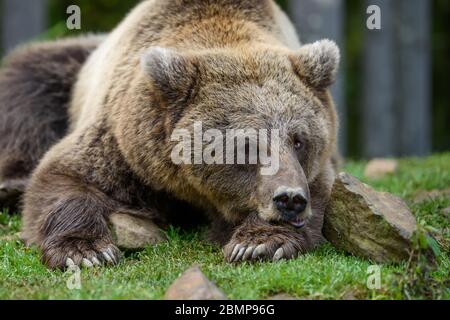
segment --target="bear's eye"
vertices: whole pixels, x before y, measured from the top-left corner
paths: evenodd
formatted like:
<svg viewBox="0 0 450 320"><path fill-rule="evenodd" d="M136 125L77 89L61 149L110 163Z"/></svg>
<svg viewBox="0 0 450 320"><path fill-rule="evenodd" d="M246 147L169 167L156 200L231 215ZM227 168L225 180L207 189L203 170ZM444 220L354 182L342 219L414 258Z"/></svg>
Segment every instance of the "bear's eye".
<svg viewBox="0 0 450 320"><path fill-rule="evenodd" d="M303 139L302 139L298 137L297 136L294 140L294 147L296 151L302 151L304 147L304 143Z"/></svg>

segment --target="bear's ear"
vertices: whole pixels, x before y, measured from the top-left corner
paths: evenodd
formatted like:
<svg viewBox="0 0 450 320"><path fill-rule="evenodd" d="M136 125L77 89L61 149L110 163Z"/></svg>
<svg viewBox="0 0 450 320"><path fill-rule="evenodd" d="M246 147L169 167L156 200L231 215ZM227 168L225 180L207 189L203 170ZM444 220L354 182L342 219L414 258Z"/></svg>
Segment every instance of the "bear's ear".
<svg viewBox="0 0 450 320"><path fill-rule="evenodd" d="M322 40L314 43L302 46L296 54L292 54L290 58L295 70L300 77L311 86L317 89L324 89L332 85L335 80L335 78L340 62L340 52L335 42L328 40Z"/></svg>
<svg viewBox="0 0 450 320"><path fill-rule="evenodd" d="M157 89L169 99L176 99L188 94L190 87L198 69L193 58L183 55L171 49L159 47L154 47L147 50L141 57L141 66L144 71L153 81Z"/></svg>

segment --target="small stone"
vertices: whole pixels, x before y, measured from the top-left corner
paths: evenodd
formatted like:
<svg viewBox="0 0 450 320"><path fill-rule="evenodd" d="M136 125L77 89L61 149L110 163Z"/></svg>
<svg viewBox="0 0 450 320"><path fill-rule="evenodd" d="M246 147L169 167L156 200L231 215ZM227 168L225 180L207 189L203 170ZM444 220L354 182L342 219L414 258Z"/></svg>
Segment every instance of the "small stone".
<svg viewBox="0 0 450 320"><path fill-rule="evenodd" d="M298 299L285 293L281 293L279 294L278 294L268 298L267 300L298 300Z"/></svg>
<svg viewBox="0 0 450 320"><path fill-rule="evenodd" d="M379 179L385 176L390 174L394 174L397 171L398 167L398 161L393 159L373 159L367 164L364 175L368 178L375 179Z"/></svg>
<svg viewBox="0 0 450 320"><path fill-rule="evenodd" d="M341 300L347 300L345 301L354 300L359 300L363 299L364 295L359 289L351 289L347 291L342 295Z"/></svg>
<svg viewBox="0 0 450 320"><path fill-rule="evenodd" d="M166 236L152 221L126 214L117 213L110 216L110 220L112 232L116 244L119 248L133 250L141 249L147 246L157 244L168 239Z"/></svg>
<svg viewBox="0 0 450 320"><path fill-rule="evenodd" d="M444 209L443 208L442 213L445 215L450 215L450 207L448 207Z"/></svg>
<svg viewBox="0 0 450 320"><path fill-rule="evenodd" d="M433 190L429 191L425 190L420 190L415 193L413 197L413 201L417 204L422 203L426 201L430 201L445 197L450 198L450 188L442 190Z"/></svg>
<svg viewBox="0 0 450 320"><path fill-rule="evenodd" d="M347 300L345 301L353 300L357 300L353 291L347 291L349 292L345 292L344 295L343 295L341 300Z"/></svg>
<svg viewBox="0 0 450 320"><path fill-rule="evenodd" d="M412 245L411 241L413 234L416 230L416 220L404 202L399 198L388 193L378 192L346 173L341 173L337 178L333 187L331 198L325 214L323 234L336 247L357 256L367 258L379 263L396 262L407 259Z"/></svg>
<svg viewBox="0 0 450 320"><path fill-rule="evenodd" d="M219 289L203 274L198 266L193 266L182 274L168 289L165 295L165 300L226 300L226 297L223 292Z"/></svg>

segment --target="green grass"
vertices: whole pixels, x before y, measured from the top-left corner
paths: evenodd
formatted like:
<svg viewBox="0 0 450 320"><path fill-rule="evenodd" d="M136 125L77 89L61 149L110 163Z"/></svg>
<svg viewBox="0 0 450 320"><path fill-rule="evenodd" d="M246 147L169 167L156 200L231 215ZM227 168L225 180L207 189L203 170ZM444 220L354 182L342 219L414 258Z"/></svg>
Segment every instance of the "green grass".
<svg viewBox="0 0 450 320"><path fill-rule="evenodd" d="M0 283L0 299L161 299L169 285L185 270L194 264L198 264L208 277L212 280L232 299L264 299L279 293L285 293L301 299L338 299L351 296L360 299L450 299L449 287L450 259L448 249L450 218L442 210L450 206L450 198L443 197L417 204L413 201L415 193L419 190L446 189L450 187L450 154L443 154L424 159L401 159L398 173L374 182L363 178L364 162L349 162L345 169L377 189L394 193L406 199L421 225L431 228L442 245L441 254L433 264L422 259L417 263L381 266L381 289L369 290L366 285L368 268L372 263L337 251L328 244L296 260L277 263L242 264L237 266L224 263L220 249L202 241L202 231L188 233L172 229L168 231L169 242L147 248L141 252L129 253L117 267L88 270L82 270L81 277L82 288L73 290L67 289L66 282L72 274L48 270L39 262L39 251L27 248L18 241L9 238L20 230L20 220L18 216L0 215Z"/></svg>

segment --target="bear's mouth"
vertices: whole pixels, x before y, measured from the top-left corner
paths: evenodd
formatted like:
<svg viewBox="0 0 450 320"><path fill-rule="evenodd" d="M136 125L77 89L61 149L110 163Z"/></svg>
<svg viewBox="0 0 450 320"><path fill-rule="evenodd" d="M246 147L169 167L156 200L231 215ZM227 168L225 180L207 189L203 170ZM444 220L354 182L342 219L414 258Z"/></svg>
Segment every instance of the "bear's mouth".
<svg viewBox="0 0 450 320"><path fill-rule="evenodd" d="M284 221L287 223L298 229L299 229L305 226L306 222L306 220L299 217L297 217L295 218L290 220Z"/></svg>

